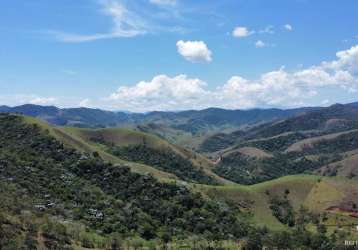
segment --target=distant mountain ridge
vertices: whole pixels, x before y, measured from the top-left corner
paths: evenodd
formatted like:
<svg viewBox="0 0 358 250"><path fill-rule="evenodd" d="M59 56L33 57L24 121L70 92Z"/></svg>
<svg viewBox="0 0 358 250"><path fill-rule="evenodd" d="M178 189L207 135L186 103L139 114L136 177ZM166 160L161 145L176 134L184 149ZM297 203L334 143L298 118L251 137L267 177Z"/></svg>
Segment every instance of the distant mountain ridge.
<svg viewBox="0 0 358 250"><path fill-rule="evenodd" d="M173 128L194 134L213 128L230 127L238 127L240 126L283 119L294 116L301 113L309 111L317 108L276 109L229 110L216 108L210 108L202 110L191 110L175 112L156 111L144 113L115 112L89 108L66 108L62 109L54 106L44 106L29 104L14 107L0 106L0 112L17 113L42 119L54 125L68 125L82 127L120 127L133 126L152 123L157 124L164 124Z"/></svg>

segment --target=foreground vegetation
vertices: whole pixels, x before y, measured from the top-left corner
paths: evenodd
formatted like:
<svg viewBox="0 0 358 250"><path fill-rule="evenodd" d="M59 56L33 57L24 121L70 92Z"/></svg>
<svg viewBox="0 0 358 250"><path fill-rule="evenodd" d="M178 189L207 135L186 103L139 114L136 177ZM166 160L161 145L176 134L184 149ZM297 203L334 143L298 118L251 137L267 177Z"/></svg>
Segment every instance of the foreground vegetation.
<svg viewBox="0 0 358 250"><path fill-rule="evenodd" d="M317 230L309 230L310 220L301 220L300 216L288 211L290 207L289 203L272 199L272 214L292 228L288 230L272 231L268 228L253 224L252 216L239 204L229 200L220 199L202 191L194 185L186 186L179 183L166 183L160 182L150 175L134 173L127 167L104 162L96 151L92 155L80 153L66 147L36 124L29 124L20 116L0 114L0 249L80 249L77 247L104 249L153 249L160 248L185 249L260 249L264 247L284 249L341 249L342 243L347 236L344 232L335 232L328 234L319 220L315 222Z"/></svg>

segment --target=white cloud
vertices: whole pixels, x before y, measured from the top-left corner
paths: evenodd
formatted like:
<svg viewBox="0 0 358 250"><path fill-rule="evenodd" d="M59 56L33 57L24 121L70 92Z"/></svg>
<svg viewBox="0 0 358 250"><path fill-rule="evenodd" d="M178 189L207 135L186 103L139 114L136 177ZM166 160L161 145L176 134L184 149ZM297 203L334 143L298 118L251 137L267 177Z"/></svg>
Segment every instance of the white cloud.
<svg viewBox="0 0 358 250"><path fill-rule="evenodd" d="M284 29L288 31L292 31L293 29L292 25L288 24L285 24L284 27Z"/></svg>
<svg viewBox="0 0 358 250"><path fill-rule="evenodd" d="M262 48L266 46L266 45L262 40L258 40L255 44L255 47L258 48Z"/></svg>
<svg viewBox="0 0 358 250"><path fill-rule="evenodd" d="M37 97L35 98L34 98L28 101L28 103L32 104L41 105L46 105L53 104L56 100L56 98L52 97Z"/></svg>
<svg viewBox="0 0 358 250"><path fill-rule="evenodd" d="M79 106L82 107L90 107L90 99L86 98L84 99L79 102Z"/></svg>
<svg viewBox="0 0 358 250"><path fill-rule="evenodd" d="M247 27L243 27L239 26L235 28L232 33L233 36L239 38L246 37L252 34L254 32L250 31Z"/></svg>
<svg viewBox="0 0 358 250"><path fill-rule="evenodd" d="M166 26L161 24L164 22L158 23L157 16L169 16L172 20L178 17L174 17L173 12L168 9L163 9L155 13L148 13L131 2L122 0L97 0L97 1L101 7L100 13L107 16L112 20L113 24L112 28L106 32L101 32L90 34L71 33L62 31L54 30L47 31L46 34L53 36L56 39L62 42L76 43L87 42L104 39L123 38L128 38L155 32L171 32L180 33L187 32L186 28L179 26ZM176 1L174 0L150 0L151 3L164 6L167 5L175 5Z"/></svg>
<svg viewBox="0 0 358 250"><path fill-rule="evenodd" d="M323 63L323 67L334 70L339 70L339 69L348 71L352 73L353 75L358 76L358 45L356 45L347 50L337 52L336 55L338 57L338 61L326 62Z"/></svg>
<svg viewBox="0 0 358 250"><path fill-rule="evenodd" d="M212 60L212 53L208 48L206 44L202 41L183 41L181 40L177 42L177 49L179 54L183 56L186 60L193 62L211 62Z"/></svg>
<svg viewBox="0 0 358 250"><path fill-rule="evenodd" d="M122 109L136 111L161 110L196 109L200 109L210 107L218 107L235 109L240 108L267 107L294 107L306 105L320 105L322 100L320 100L320 94L328 88L333 88L337 91L346 91L348 94L358 90L358 75L354 73L358 65L358 45L348 50L337 53L337 60L329 62L324 62L318 65L290 72L283 67L277 70L265 73L255 80L250 80L238 75L232 77L224 84L214 89L210 89L204 81L196 78L190 78L185 75L180 75L173 77L162 75L156 76L150 82L143 81L138 83L133 86L122 86L106 100L106 105L112 109ZM315 97L316 103L311 102L313 97Z"/></svg>
<svg viewBox="0 0 358 250"><path fill-rule="evenodd" d="M185 75L179 75L172 78L165 75L158 75L148 82L142 81L131 87L123 86L110 96L109 99L116 107L120 107L120 109L135 111L158 110L183 109L188 109L196 106L200 108L202 103L205 103L205 99L207 99L211 93L204 89L206 83L198 79L193 79L189 78Z"/></svg>
<svg viewBox="0 0 358 250"><path fill-rule="evenodd" d="M72 97L68 95L66 96L42 96L34 94L6 94L4 95L0 94L0 105L4 105L15 106L26 104L31 104L47 106L54 105L52 106L63 107L77 107L80 102L81 99L77 97Z"/></svg>
<svg viewBox="0 0 358 250"><path fill-rule="evenodd" d="M175 0L149 0L150 2L150 3L158 5L169 5L173 6L176 5L177 1Z"/></svg>
<svg viewBox="0 0 358 250"><path fill-rule="evenodd" d="M262 34L268 33L266 34L273 34L275 33L273 29L274 29L274 26L270 25L267 26L263 29L258 32Z"/></svg>
<svg viewBox="0 0 358 250"><path fill-rule="evenodd" d="M147 33L148 29L148 25L142 18L138 16L133 12L127 9L125 5L121 1L117 0L103 0L99 1L102 7L102 13L112 18L113 24L114 25L111 31L106 33L99 33L87 35L71 33L64 32L58 31L49 31L48 33L52 34L56 38L61 41L66 42L85 42L97 40L102 39L117 38L124 37L132 37L143 34Z"/></svg>
<svg viewBox="0 0 358 250"><path fill-rule="evenodd" d="M339 102L338 96L344 96L345 100L351 100L355 97L358 90L358 44L349 49L336 53L337 59L309 67L304 67L291 71L283 68L265 73L256 79L247 79L239 75L232 76L227 81L215 88L210 88L204 81L197 78L191 78L185 75L179 75L172 77L165 75L159 75L148 81L141 81L131 86L121 86L117 91L102 99L91 99L64 97L48 97L32 95L20 95L12 96L0 95L0 104L6 104L17 105L27 103L46 105L73 106L89 106L115 110L145 111L158 110L168 110L201 109L209 107L217 107L237 109L260 107L293 107L309 105L321 105L327 103L325 99L329 96L329 103ZM331 94L337 92L337 97Z"/></svg>
<svg viewBox="0 0 358 250"><path fill-rule="evenodd" d="M0 105L13 105L11 106L18 105L27 104L46 105L53 105L59 100L55 97L46 97L30 94L17 94L15 95L0 95Z"/></svg>
<svg viewBox="0 0 358 250"><path fill-rule="evenodd" d="M246 27L240 26L236 27L232 32L232 36L236 37L237 38L241 38L249 36L255 34L266 34L264 33L270 34L274 34L274 26L270 25L269 25L264 28L260 30L256 31L254 30L250 30Z"/></svg>
<svg viewBox="0 0 358 250"><path fill-rule="evenodd" d="M331 102L327 99L325 99L321 101L321 104L323 105L327 105Z"/></svg>

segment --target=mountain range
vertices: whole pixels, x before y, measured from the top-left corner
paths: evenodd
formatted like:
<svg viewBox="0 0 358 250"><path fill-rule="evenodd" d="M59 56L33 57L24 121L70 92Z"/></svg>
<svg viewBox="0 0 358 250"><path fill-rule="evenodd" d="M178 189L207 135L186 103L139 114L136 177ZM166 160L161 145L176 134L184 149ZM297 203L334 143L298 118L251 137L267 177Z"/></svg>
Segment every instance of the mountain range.
<svg viewBox="0 0 358 250"><path fill-rule="evenodd" d="M84 108L63 109L36 105L24 105L16 107L0 106L0 238L0 249L87 249L155 249L159 246L174 249L255 249L259 246L271 249L338 249L344 239L358 237L351 227L358 222L358 103L334 105L327 107L288 109L225 110L213 108L196 111L135 113L115 112Z"/></svg>
<svg viewBox="0 0 358 250"><path fill-rule="evenodd" d="M266 122L286 118L304 112L309 111L316 108L278 109L263 109L241 110L230 110L215 108L210 108L202 110L193 110L173 112L164 112L156 111L145 113L115 112L88 108L66 108L62 109L54 106L44 106L29 104L14 107L0 106L0 112L17 113L38 118L55 125L68 125L82 127L121 127L131 125L135 125L147 123L166 124L174 127L180 130L196 133L208 128L236 127L253 124L260 122Z"/></svg>

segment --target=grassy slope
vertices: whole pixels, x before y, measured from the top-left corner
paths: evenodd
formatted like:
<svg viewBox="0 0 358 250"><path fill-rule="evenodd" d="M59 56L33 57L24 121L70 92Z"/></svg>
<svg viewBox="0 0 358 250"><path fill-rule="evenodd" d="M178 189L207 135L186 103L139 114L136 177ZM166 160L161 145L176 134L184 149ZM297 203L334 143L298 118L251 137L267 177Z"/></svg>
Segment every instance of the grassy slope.
<svg viewBox="0 0 358 250"><path fill-rule="evenodd" d="M337 175L339 176L343 176L348 177L352 175L358 176L358 154L356 151L355 154L349 155L346 156L343 160L329 164L326 166L324 166L316 171L316 173L321 174L322 174L330 170L336 169L337 171Z"/></svg>
<svg viewBox="0 0 358 250"><path fill-rule="evenodd" d="M238 185L233 185L217 187L203 186L197 186L196 188L209 196L214 196L221 199L230 200L245 207L249 207L253 214L253 221L261 225L265 225L274 230L280 230L285 228L272 214L269 205L269 198L265 191L269 191L272 194L283 195L287 188L291 193L287 196L295 209L298 210L302 204L310 210L319 213L323 213L329 206L339 205L346 200L354 200L358 197L352 197L352 193L358 193L358 182L355 180L348 180L345 178L330 178L326 177L322 178L310 175L296 175L294 176L288 176L258 184L250 186ZM343 220L358 223L358 219L354 219L350 217L342 215L338 215Z"/></svg>
<svg viewBox="0 0 358 250"><path fill-rule="evenodd" d="M81 138L72 133L70 128L54 127L42 121L35 118L29 117L24 117L24 121L33 124L37 124L42 128L49 131L49 133L53 136L58 140L64 143L64 145L68 146L82 152L91 153L97 151L103 159L116 164L121 163L126 165L131 168L134 172L143 173L150 173L154 176L161 180L177 179L177 177L169 173L164 172L156 169L147 165L130 162L125 161L103 151L99 146L88 143Z"/></svg>
<svg viewBox="0 0 358 250"><path fill-rule="evenodd" d="M104 151L103 145L91 141L91 138L96 137L101 137L107 142L119 146L137 145L143 143L144 139L148 146L157 149L169 149L185 158L190 159L194 166L199 168L202 167L204 172L215 179L222 184L234 184L210 171L214 166L209 160L202 156L180 147L171 144L164 140L163 140L156 136L128 129L121 128L99 129L82 129L71 127L53 127L46 123L35 118L29 117L25 117L25 121L29 123L37 124L44 129L48 130L50 134L62 142L66 145L82 152L91 153L95 151L98 152L103 159L113 163L113 164L120 163L124 164L130 167L133 171L141 173L151 173L156 177L164 181L172 179L178 179L175 175L156 169L148 165L125 161Z"/></svg>
<svg viewBox="0 0 358 250"><path fill-rule="evenodd" d="M188 150L175 145L171 144L164 140L156 136L141 132L127 129L120 128L100 129L92 130L94 129L83 129L68 127L61 129L68 134L78 138L90 145L97 148L101 148L101 145L90 140L94 137L99 137L103 139L106 143L111 143L117 146L122 146L137 145L141 144L145 141L146 145L151 148L161 150L168 149L185 158L190 160L196 168L201 168L202 166L204 172L218 181L223 184L231 184L233 183L223 178L218 176L210 170L214 167L211 162L204 157L198 154L192 152Z"/></svg>
<svg viewBox="0 0 358 250"><path fill-rule="evenodd" d="M239 147L241 148L236 148L225 151L221 156L225 157L226 156L236 152L238 152L249 157L258 158L264 158L273 157L273 155L261 149L254 147Z"/></svg>
<svg viewBox="0 0 358 250"><path fill-rule="evenodd" d="M301 151L302 151L304 147L310 147L314 146L314 143L316 143L322 140L329 140L334 139L342 135L351 133L352 132L357 132L358 130L350 130L342 132L341 132L324 135L323 136L313 137L299 141L293 144L286 149L286 152Z"/></svg>

